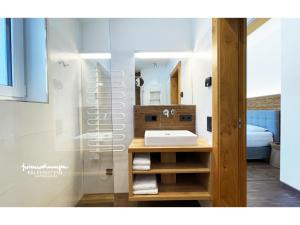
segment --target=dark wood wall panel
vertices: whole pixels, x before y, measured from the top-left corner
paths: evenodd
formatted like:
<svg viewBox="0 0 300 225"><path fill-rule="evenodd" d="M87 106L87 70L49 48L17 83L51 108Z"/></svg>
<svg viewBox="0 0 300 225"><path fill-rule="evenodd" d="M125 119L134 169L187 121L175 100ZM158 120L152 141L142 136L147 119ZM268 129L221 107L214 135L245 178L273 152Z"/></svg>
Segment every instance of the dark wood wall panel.
<svg viewBox="0 0 300 225"><path fill-rule="evenodd" d="M250 98L247 99L247 109L250 110L280 110L281 106L280 101L281 103L281 95L279 94L277 95L273 95L265 96Z"/></svg>
<svg viewBox="0 0 300 225"><path fill-rule="evenodd" d="M196 129L195 127L196 121L195 115L196 111L196 105L180 105L150 106L146 106L134 105L134 133L135 137L144 137L145 130L188 130L195 133ZM175 109L176 111L175 116L170 115L170 117L168 118L162 114L164 109L170 109L168 110ZM180 121L180 115L192 115L192 121ZM147 122L145 119L146 115L152 115L157 117L157 121Z"/></svg>

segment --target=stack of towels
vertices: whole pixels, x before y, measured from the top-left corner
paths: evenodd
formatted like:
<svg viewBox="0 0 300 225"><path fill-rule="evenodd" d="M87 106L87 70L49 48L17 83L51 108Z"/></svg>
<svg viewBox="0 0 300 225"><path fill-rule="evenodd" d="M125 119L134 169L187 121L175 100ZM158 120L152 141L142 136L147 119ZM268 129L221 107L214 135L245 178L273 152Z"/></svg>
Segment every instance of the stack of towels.
<svg viewBox="0 0 300 225"><path fill-rule="evenodd" d="M133 194L139 195L140 194L158 194L158 189L157 185L156 176L153 174L144 174L142 175L136 175L133 184Z"/></svg>
<svg viewBox="0 0 300 225"><path fill-rule="evenodd" d="M150 170L151 163L150 154L151 153L136 153L134 154L133 165L133 170Z"/></svg>

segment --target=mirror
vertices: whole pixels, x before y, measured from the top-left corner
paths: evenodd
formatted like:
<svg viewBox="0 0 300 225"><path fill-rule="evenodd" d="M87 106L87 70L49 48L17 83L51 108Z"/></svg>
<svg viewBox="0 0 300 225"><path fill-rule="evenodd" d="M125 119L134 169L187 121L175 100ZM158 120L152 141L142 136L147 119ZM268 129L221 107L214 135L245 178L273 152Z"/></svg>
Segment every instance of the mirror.
<svg viewBox="0 0 300 225"><path fill-rule="evenodd" d="M164 58L154 59L141 59L137 58L135 61L135 105L160 105L181 104L181 99L183 95L181 91L181 59Z"/></svg>

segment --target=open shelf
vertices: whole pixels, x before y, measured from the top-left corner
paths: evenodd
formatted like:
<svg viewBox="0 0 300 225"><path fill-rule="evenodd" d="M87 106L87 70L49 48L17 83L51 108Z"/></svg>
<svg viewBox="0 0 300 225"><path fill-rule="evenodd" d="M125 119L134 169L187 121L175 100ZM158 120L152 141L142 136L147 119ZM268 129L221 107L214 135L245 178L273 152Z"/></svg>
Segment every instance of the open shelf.
<svg viewBox="0 0 300 225"><path fill-rule="evenodd" d="M180 200L202 200L209 201L212 199L211 192L211 155L212 147L203 140L199 138L196 146L168 146L150 147L144 146L144 139L134 139L131 144L128 151L128 162L129 174L128 178L129 184L129 201L157 201ZM133 195L133 184L136 176L145 176L145 174L155 174L157 180L158 190L158 194L152 195ZM151 161L151 169L146 171L138 170L133 170L133 160L136 153L142 153L140 152L150 153Z"/></svg>
<svg viewBox="0 0 300 225"><path fill-rule="evenodd" d="M155 195L133 195L129 196L129 200L136 201L156 201L177 200L211 200L211 196L209 192L201 185L197 184L177 183L175 184L160 184L158 185L158 189L159 193Z"/></svg>
<svg viewBox="0 0 300 225"><path fill-rule="evenodd" d="M163 174L182 173L209 173L211 169L202 164L195 162L188 162L168 163L161 163L157 162L151 164L151 169L147 171L136 170L132 170L133 174Z"/></svg>

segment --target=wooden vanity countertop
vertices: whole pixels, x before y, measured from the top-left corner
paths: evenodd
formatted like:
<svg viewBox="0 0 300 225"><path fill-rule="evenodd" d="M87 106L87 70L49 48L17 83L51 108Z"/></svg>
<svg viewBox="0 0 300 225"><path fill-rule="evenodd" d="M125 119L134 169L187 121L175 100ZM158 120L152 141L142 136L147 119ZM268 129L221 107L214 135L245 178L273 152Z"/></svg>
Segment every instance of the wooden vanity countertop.
<svg viewBox="0 0 300 225"><path fill-rule="evenodd" d="M197 145L174 146L145 146L144 143L144 138L134 138L131 143L128 149L128 152L211 152L212 150L212 145L208 143L205 139L201 138L198 138L197 143Z"/></svg>

